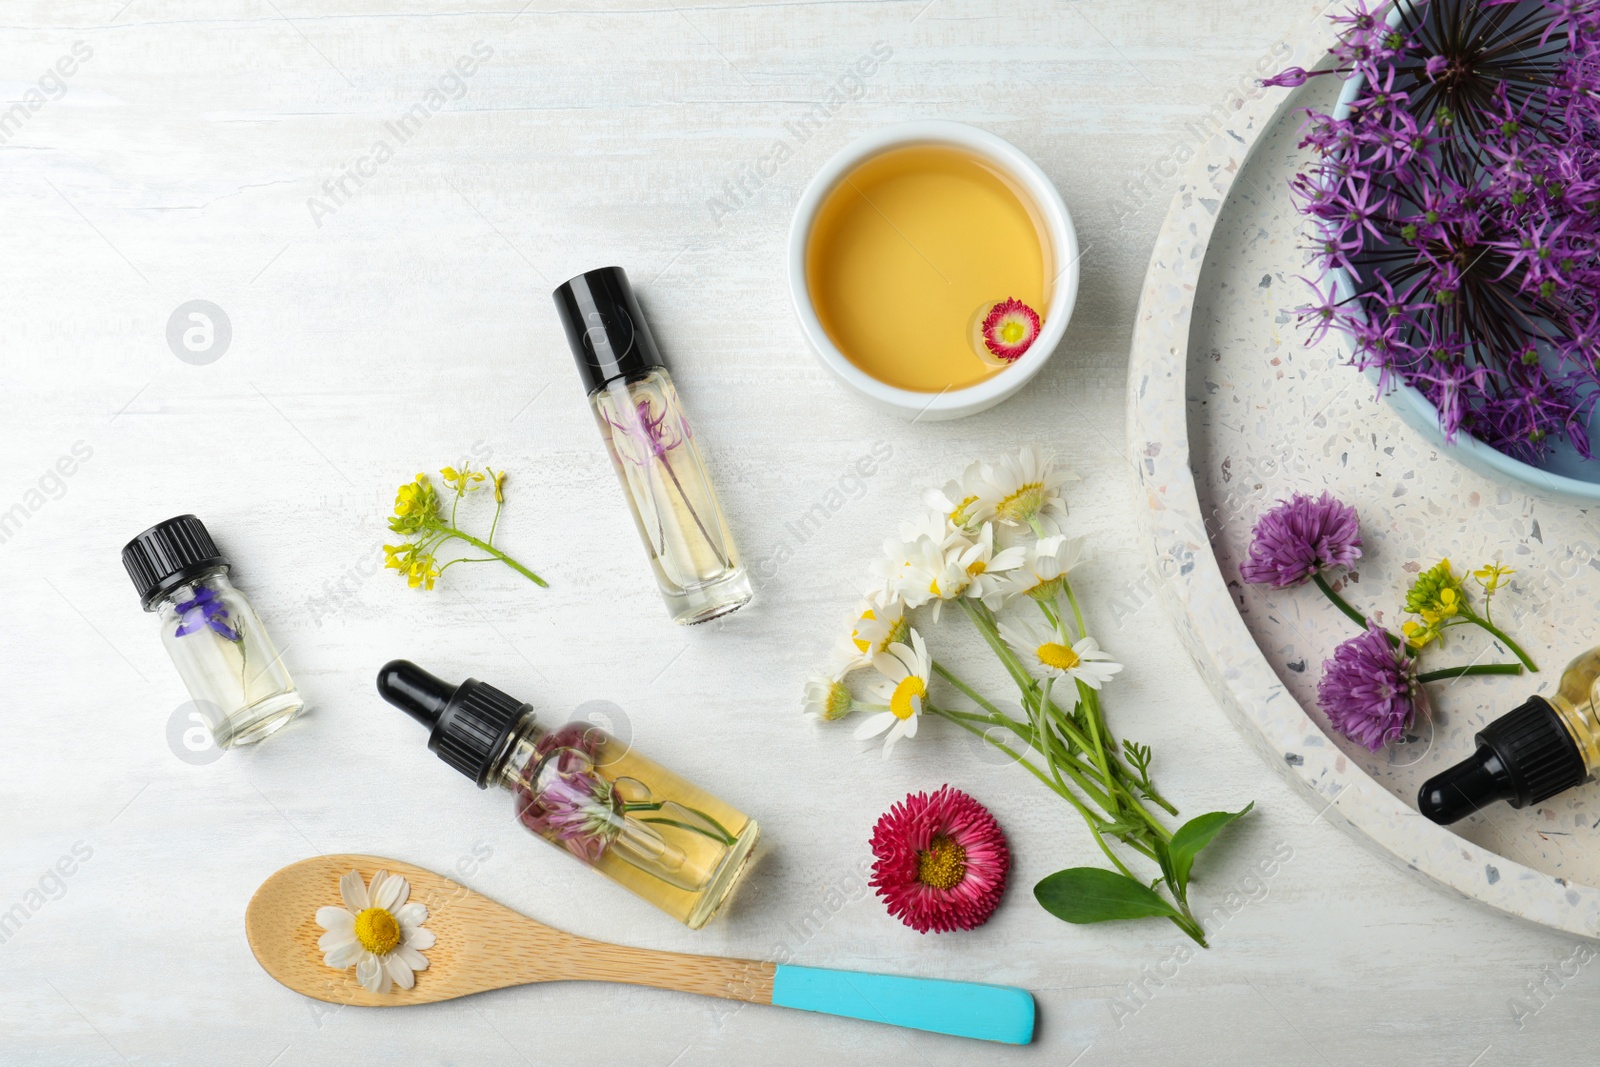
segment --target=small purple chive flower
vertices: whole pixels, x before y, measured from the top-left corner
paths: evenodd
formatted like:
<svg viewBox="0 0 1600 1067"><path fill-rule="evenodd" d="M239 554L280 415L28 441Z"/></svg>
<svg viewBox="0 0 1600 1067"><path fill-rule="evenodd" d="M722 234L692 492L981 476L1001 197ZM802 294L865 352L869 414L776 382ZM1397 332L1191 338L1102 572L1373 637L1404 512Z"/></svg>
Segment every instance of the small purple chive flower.
<svg viewBox="0 0 1600 1067"><path fill-rule="evenodd" d="M647 395L639 398L633 407L624 409L621 423L607 414L606 419L611 426L638 447L645 458L639 462L647 462L649 458L662 459L673 449L683 443L687 434L687 424L680 419L672 419L670 411L664 407L658 415L653 413L655 405Z"/></svg>
<svg viewBox="0 0 1600 1067"><path fill-rule="evenodd" d="M1296 586L1332 567L1352 565L1362 554L1358 515L1354 509L1325 492L1318 499L1298 493L1262 515L1256 523L1247 559L1240 568L1243 579L1251 584L1268 584L1278 588Z"/></svg>
<svg viewBox="0 0 1600 1067"><path fill-rule="evenodd" d="M1415 719L1419 707L1425 706L1425 695L1417 676L1414 660L1400 647L1393 647L1388 632L1371 624L1364 633L1341 644L1323 666L1323 676L1318 686L1318 703L1334 729L1373 752L1400 739Z"/></svg>
<svg viewBox="0 0 1600 1067"><path fill-rule="evenodd" d="M1277 87L1292 88L1304 85L1310 76L1302 67L1290 67L1272 77L1261 80L1260 84L1264 87Z"/></svg>
<svg viewBox="0 0 1600 1067"><path fill-rule="evenodd" d="M179 637L186 636L207 627L227 640L237 643L241 638L240 634L228 624L229 615L225 606L211 587L199 586L192 599L176 604L174 608L180 621L173 634Z"/></svg>

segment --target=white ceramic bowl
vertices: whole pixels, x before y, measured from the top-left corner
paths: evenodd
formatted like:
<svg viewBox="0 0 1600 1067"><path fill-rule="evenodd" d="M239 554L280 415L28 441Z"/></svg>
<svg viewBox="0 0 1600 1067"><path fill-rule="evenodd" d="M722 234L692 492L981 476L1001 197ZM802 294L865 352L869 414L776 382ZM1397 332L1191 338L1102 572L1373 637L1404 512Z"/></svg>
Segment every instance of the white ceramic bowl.
<svg viewBox="0 0 1600 1067"><path fill-rule="evenodd" d="M882 407L911 419L936 420L959 418L991 408L1021 389L1044 365L1062 338L1074 307L1079 281L1079 251L1071 216L1054 185L1037 164L1009 142L989 132L956 122L933 120L893 125L862 137L836 154L815 176L800 199L790 231L788 283L794 306L807 340L824 365L858 393ZM934 394L897 388L868 375L844 355L828 336L814 309L807 282L806 251L815 218L826 197L845 176L867 160L891 150L917 145L949 145L985 159L1023 190L1037 210L1050 244L1050 259L1058 272L1040 336L1013 365L975 385Z"/></svg>

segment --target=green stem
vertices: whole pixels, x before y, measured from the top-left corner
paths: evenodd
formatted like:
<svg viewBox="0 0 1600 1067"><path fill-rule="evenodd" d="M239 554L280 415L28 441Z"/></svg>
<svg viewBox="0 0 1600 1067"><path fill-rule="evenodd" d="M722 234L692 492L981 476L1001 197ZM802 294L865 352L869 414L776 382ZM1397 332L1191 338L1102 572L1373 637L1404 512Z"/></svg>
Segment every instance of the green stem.
<svg viewBox="0 0 1600 1067"><path fill-rule="evenodd" d="M932 669L976 704L992 715L1005 717L1000 710L952 672L937 661L932 661Z"/></svg>
<svg viewBox="0 0 1600 1067"><path fill-rule="evenodd" d="M1524 671L1521 663L1496 663L1494 664L1476 664L1458 667L1446 668L1418 674L1418 682L1427 683L1477 675L1519 675Z"/></svg>
<svg viewBox="0 0 1600 1067"><path fill-rule="evenodd" d="M1087 736L1031 676L1000 637L991 613L964 597L958 601L1020 690L1030 723L1024 728L995 711L996 718L953 714L925 703L925 709L948 719L1003 751L1080 812L1109 863L1127 878L1140 881L1105 840L1104 831L1115 824L1127 825L1123 816L1132 814L1151 828L1147 831L1123 830L1116 835L1124 844L1158 864L1179 913L1170 920L1203 948L1207 943L1186 901L1178 894L1164 853L1171 835L1132 793L1132 773L1105 748L1106 729L1094 690L1080 684L1080 697L1091 736ZM977 723L1007 726L1038 748L1051 773L1046 774L1008 746L987 734ZM1064 773L1117 823L1110 823L1089 809L1060 778ZM946 669L935 665L935 670L981 707L994 708ZM1064 748L1066 740L1080 747L1095 763L1085 767ZM1080 633L1085 632L1081 611L1068 592ZM1097 771L1104 792L1088 784ZM1051 721L1061 730L1061 739L1048 727ZM1151 845L1134 835L1150 833ZM1170 812L1172 806L1158 800Z"/></svg>
<svg viewBox="0 0 1600 1067"><path fill-rule="evenodd" d="M489 532L486 539L488 543L492 544L497 528L498 521L503 509L503 501L496 502L496 507Z"/></svg>
<svg viewBox="0 0 1600 1067"><path fill-rule="evenodd" d="M1086 821L1103 853L1124 875L1133 878L1132 873L1112 851L1102 837L1103 828L1109 824L1084 804L1065 784L1045 773L1008 745L994 738L968 720L974 718L981 722L989 721L924 703L925 710L948 720L979 737L1010 757L1052 791L1070 803ZM1151 859L1155 858L1151 851L1137 842L1127 842L1134 848Z"/></svg>
<svg viewBox="0 0 1600 1067"><path fill-rule="evenodd" d="M1111 774L1114 759L1116 769L1122 772L1119 778L1123 793L1132 811L1147 823L1163 842L1170 840L1170 833L1144 807L1132 791L1131 775L1114 755L1108 755L1107 748L1109 729L1100 706L1098 691L1080 681L1077 686L1102 769L1107 775ZM1062 576L1062 590L1071 608L1079 633L1088 637L1085 621L1069 580ZM1157 801L1173 815L1177 811L1163 800ZM1154 794L1153 785L1147 792Z"/></svg>
<svg viewBox="0 0 1600 1067"><path fill-rule="evenodd" d="M1035 690L1036 684L998 633L994 623L985 610L967 598L960 598L958 602L1004 666L1023 695L1025 701ZM1091 743L1068 715L1051 701L1049 706L1071 741L1086 752L1091 751ZM1113 762L1119 780L1128 785L1136 784L1133 776L1118 757ZM1150 799L1171 814L1176 815L1178 810L1151 788Z"/></svg>
<svg viewBox="0 0 1600 1067"><path fill-rule="evenodd" d="M435 529L445 534L447 539L451 537L457 538L494 557L535 583L541 587L547 588L549 584L533 572L494 546L454 527L441 524L430 524L430 529Z"/></svg>
<svg viewBox="0 0 1600 1067"><path fill-rule="evenodd" d="M1467 615L1467 619L1484 629L1505 645L1521 662L1531 672L1538 673L1538 668L1522 648L1494 624L1486 619L1475 615Z"/></svg>
<svg viewBox="0 0 1600 1067"><path fill-rule="evenodd" d="M1369 622L1365 616L1354 608L1335 591L1319 571L1311 576L1313 581L1334 606L1364 629L1368 628ZM1398 648L1399 640L1391 634L1387 634L1391 644Z"/></svg>

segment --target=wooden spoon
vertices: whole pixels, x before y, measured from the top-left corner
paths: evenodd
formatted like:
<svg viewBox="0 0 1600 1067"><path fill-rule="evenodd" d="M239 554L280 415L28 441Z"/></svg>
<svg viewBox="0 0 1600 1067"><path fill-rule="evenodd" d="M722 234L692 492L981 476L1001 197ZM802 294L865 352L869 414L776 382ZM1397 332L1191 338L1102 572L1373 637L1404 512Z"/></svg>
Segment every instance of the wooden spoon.
<svg viewBox="0 0 1600 1067"><path fill-rule="evenodd" d="M1030 992L1014 987L880 975L632 948L575 936L534 921L434 872L397 860L358 854L335 854L303 860L277 871L260 886L246 910L246 934L257 960L272 977L296 992L327 1002L379 1007L429 1003L489 990L545 981L578 980L620 982L833 1014L947 1034L1018 1044L1031 1042L1035 1005ZM425 925L437 938L412 989L373 994L358 984L353 967L338 971L324 964L315 912L323 905L342 905L338 879L353 869L367 882L380 869L408 879L411 899L428 907Z"/></svg>

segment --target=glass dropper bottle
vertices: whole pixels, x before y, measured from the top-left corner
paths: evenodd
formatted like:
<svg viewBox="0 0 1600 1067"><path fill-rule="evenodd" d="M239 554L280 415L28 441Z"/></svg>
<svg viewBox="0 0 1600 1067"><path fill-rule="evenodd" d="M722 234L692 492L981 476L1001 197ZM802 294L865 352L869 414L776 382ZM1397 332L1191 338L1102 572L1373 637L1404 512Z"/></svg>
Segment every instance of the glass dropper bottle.
<svg viewBox="0 0 1600 1067"><path fill-rule="evenodd" d="M1516 809L1541 802L1585 782L1600 766L1600 647L1581 653L1565 668L1555 693L1549 697L1533 696L1517 708L1484 727L1475 737L1476 749L1472 756L1426 781L1418 794L1418 811L1436 823L1449 824L1474 813L1489 804L1503 800Z"/></svg>
<svg viewBox="0 0 1600 1067"><path fill-rule="evenodd" d="M695 930L702 927L729 897L747 865L759 837L759 825L737 809L637 753L628 744L582 719L549 730L540 724L531 706L473 678L453 686L406 660L394 660L380 670L376 684L382 697L431 730L428 748L483 789L492 784L513 793L515 816L524 826Z"/></svg>

